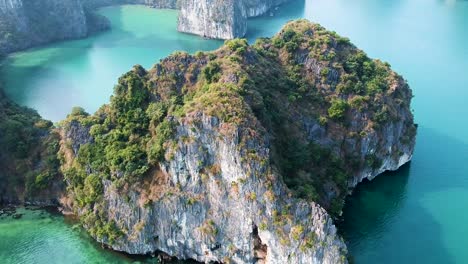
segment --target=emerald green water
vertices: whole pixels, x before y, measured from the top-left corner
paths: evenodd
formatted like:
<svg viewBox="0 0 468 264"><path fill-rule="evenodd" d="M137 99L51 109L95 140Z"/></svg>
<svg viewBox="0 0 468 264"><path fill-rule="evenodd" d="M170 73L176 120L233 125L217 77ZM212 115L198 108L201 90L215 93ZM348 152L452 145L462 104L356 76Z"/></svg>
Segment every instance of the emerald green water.
<svg viewBox="0 0 468 264"><path fill-rule="evenodd" d="M223 42L210 40L176 32L177 12L173 10L156 10L141 6L106 7L98 12L109 18L112 23L112 30L83 40L63 42L54 44L13 55L3 62L3 66L0 71L0 78L4 81L7 95L14 100L37 110L42 116L54 121L58 121L64 119L73 106L81 106L90 112L96 111L102 104L107 103L117 79L134 65L139 63L148 69L160 59L177 50L192 52L199 50L209 50L217 48Z"/></svg>
<svg viewBox="0 0 468 264"><path fill-rule="evenodd" d="M467 105L468 95L468 1L414 0L307 0L288 4L271 16L254 19L249 22L248 39L272 35L289 19L305 17L347 37L371 56L387 61L408 80L415 94L413 106L419 129L416 149L413 161L399 171L382 176L371 182L360 185L347 201L342 222L339 226L356 263L468 263L468 136ZM175 32L176 12L138 7L112 7L99 11L112 20L113 30L85 40L65 42L13 55L5 61L0 76L6 82L8 94L18 102L35 108L48 119L57 120L62 119L73 105L81 105L91 112L107 101L117 77L137 63L146 67L175 50L208 50L218 47L221 43ZM64 243L56 245L56 251L71 251L94 263L114 263L108 256L109 252L101 251L89 257L91 247L69 247ZM32 249L42 238L31 239L19 232L15 241L0 243L0 259L14 257L9 251L14 244L30 243ZM59 230L71 226L58 217L53 221ZM39 249L26 252L32 258L43 253ZM4 229L0 228L0 241L4 240ZM81 243L92 244L90 240L81 237ZM33 227L37 225L32 221L28 224Z"/></svg>
<svg viewBox="0 0 468 264"><path fill-rule="evenodd" d="M102 249L98 243L93 242L84 230L72 219L67 219L55 212L50 212L43 210L39 210L20 208L15 212L23 216L18 219L13 219L13 217L4 215L0 217L0 262L3 264L10 264L23 263L27 264L38 263L56 264L111 263L121 264L130 263L157 263L155 259L148 258L139 260L133 259L126 255L111 251Z"/></svg>

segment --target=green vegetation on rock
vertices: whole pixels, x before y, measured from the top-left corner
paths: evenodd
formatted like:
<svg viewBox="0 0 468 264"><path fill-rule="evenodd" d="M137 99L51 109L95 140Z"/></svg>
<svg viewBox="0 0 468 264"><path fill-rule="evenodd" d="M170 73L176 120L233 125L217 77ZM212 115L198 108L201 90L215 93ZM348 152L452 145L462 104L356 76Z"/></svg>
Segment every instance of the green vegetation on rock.
<svg viewBox="0 0 468 264"><path fill-rule="evenodd" d="M52 184L54 179L59 177L58 171L60 164L57 157L59 146L59 137L57 133L51 130L52 126L52 122L43 120L34 110L19 106L9 100L5 97L0 88L0 145L2 150L0 153L0 180L2 183L0 186L0 202L17 202L23 199L29 199L39 194L44 191L52 191L47 189L53 189Z"/></svg>
<svg viewBox="0 0 468 264"><path fill-rule="evenodd" d="M139 66L120 77L108 104L103 106L94 114L89 114L79 107L73 108L69 116L55 128L31 110L19 107L0 96L0 144L6 148L1 161L7 169L0 177L8 188L22 186L28 194L40 193L57 182L59 165L67 188L65 201L80 217L80 221L97 240L122 251L142 231L153 232L161 226L146 225L144 214L168 214L173 208L163 208L169 203L185 213L186 208L203 214L193 226L212 242L227 235L218 216L213 214L205 197L217 192L224 202L233 197L260 207L259 213L264 215L258 223L260 230L274 231L283 246L296 245L301 251L310 253L315 247L325 247L325 241L314 232L316 216L322 212L328 220L324 211L312 203L298 202L297 197L320 204L333 216L339 216L349 187L363 174L380 173L388 162L398 162L403 153L411 152L416 131L409 108L411 92L403 79L391 70L388 64L369 58L346 39L304 20L287 23L281 32L272 38L259 39L253 46L241 39L227 41L223 47L213 52L199 52L194 55L178 52L162 60L148 71ZM303 209L315 215L310 220L294 218ZM235 166L233 170L237 175L228 175L226 167ZM179 230L175 220L168 230ZM272 204L271 214L264 208ZM20 196L7 194L2 199ZM158 237L151 236L150 241L157 241ZM132 212L138 212L138 222ZM123 218L129 215L131 222Z"/></svg>
<svg viewBox="0 0 468 264"><path fill-rule="evenodd" d="M347 40L303 19L286 25L282 31L271 39L260 39L250 47L244 39L229 40L220 50L208 53L199 52L193 56L182 52L177 52L163 60L148 72L139 65L121 77L109 104L104 106L95 115L89 115L80 109L75 109L61 125L67 131L80 131L81 135L70 135L70 138L88 138L80 146L75 159L63 167L64 175L81 208L99 208L104 190L103 182L107 181L123 192L133 185L144 180L147 175L163 163L172 159L177 128L183 122L196 124L199 114L216 117L223 123L247 131L239 143L240 150L245 152L244 162L270 163L281 173L283 180L297 196L318 202L335 214L340 213L350 178L354 172L367 166L377 169L381 164L376 156L359 157L352 149L335 149L342 146L326 143L325 138L316 140L308 134L304 126L317 126L332 139L343 140L340 135L355 139L373 132L381 126L398 119L396 113L402 109L409 108L411 93L409 89L391 90L402 78L392 72L388 64L370 59ZM264 136L271 139L270 145L271 153L269 160L263 160L256 154L257 149L246 146ZM410 119L406 125L410 130L413 125ZM103 215L98 221L107 223ZM198 164L203 169L206 164Z"/></svg>

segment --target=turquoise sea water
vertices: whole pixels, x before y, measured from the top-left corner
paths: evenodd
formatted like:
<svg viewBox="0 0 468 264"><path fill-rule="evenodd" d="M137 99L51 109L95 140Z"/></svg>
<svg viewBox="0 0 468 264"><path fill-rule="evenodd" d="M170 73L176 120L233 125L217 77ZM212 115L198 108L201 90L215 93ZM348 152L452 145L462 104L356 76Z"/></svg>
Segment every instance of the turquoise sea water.
<svg viewBox="0 0 468 264"><path fill-rule="evenodd" d="M112 30L97 35L86 39L59 43L15 54L3 62L3 66L0 70L0 79L5 82L6 92L9 97L16 101L36 109L43 117L56 121L64 119L73 106L81 106L90 112L96 111L102 104L107 103L119 76L131 69L133 65L140 64L148 68L174 51L181 50L192 52L199 50L212 50L221 45L222 41L206 40L198 37L180 33L176 31L177 19L177 11L171 10L157 10L142 6L105 7L98 12L109 18L112 23Z"/></svg>
<svg viewBox="0 0 468 264"><path fill-rule="evenodd" d="M344 223L340 226L356 263L468 263L468 140L468 106L468 18L468 1L395 0L361 0L357 1L335 0L307 1L305 16L319 22L328 28L348 37L371 56L390 62L394 69L407 79L415 95L413 105L416 121L419 125L417 144L413 161L399 172L383 176L370 183L361 185L348 200L344 215Z"/></svg>
<svg viewBox="0 0 468 264"><path fill-rule="evenodd" d="M15 214L23 216L19 219L15 219L11 216L4 215L0 217L0 263L5 264L15 264L19 263L30 264L40 263L49 264L57 264L114 263L118 264L131 263L138 263L140 260L132 258L126 255L111 251L102 249L98 243L92 241L85 231L73 219L65 218L57 212L43 210L19 208ZM146 263L157 263L155 259L145 258L141 258Z"/></svg>
<svg viewBox="0 0 468 264"><path fill-rule="evenodd" d="M345 36L373 57L388 61L392 67L407 79L414 92L413 106L419 129L416 149L413 161L398 172L379 177L372 182L360 185L348 200L344 212L343 221L339 225L355 263L468 263L468 132L468 106L468 1L414 0L308 0L287 4L270 16L249 20L248 39L252 40L259 36L271 36L289 19L305 17ZM56 121L64 117L72 106L81 105L91 112L107 101L117 77L136 63L148 67L175 50L207 50L217 48L221 43L175 32L176 12L135 7L108 7L100 11L112 20L113 30L88 39L61 43L13 55L5 61L0 73L0 78L6 81L7 93L16 101L38 109L45 117ZM99 263L106 263L106 251L96 254L92 259ZM67 228L67 224L57 218L57 227ZM75 249L64 243L62 250ZM0 241L0 253L6 249ZM82 243L92 243L84 237ZM85 256L87 252L73 251ZM0 224L0 239L3 233ZM30 254L40 254L32 250Z"/></svg>

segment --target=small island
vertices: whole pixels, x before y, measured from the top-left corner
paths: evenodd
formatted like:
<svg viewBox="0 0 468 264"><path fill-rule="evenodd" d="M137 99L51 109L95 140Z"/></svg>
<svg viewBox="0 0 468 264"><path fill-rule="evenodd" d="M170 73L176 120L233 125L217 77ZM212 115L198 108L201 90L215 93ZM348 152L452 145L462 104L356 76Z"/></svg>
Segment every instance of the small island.
<svg viewBox="0 0 468 264"><path fill-rule="evenodd" d="M160 252L182 259L191 259L202 262L243 263L347 263L347 249L334 224L334 219L340 215L345 197L363 179L371 179L387 170L395 170L412 159L416 130L410 107L412 93L405 80L391 69L389 64L369 58L346 39L306 20L289 22L275 37L259 39L252 46L242 39L229 40L217 51L192 54L178 52L162 60L149 70L136 66L120 78L110 102L92 115L77 107L70 115L56 126L40 118L34 111L17 106L2 95L0 102L1 145L5 146L0 166L7 169L2 175L1 203L48 205L60 206L64 212L77 215L84 226L95 239L110 248L132 254L145 254Z"/></svg>

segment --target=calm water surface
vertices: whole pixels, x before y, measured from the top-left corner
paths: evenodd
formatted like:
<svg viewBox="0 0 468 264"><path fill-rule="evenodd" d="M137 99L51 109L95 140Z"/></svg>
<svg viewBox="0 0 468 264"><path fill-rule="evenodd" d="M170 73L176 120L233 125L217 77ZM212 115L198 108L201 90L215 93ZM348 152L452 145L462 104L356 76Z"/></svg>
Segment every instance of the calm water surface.
<svg viewBox="0 0 468 264"><path fill-rule="evenodd" d="M360 185L348 200L340 228L356 263L468 263L468 141L468 71L468 1L415 0L307 0L286 5L271 16L254 19L249 22L248 38L252 40L259 36L271 36L289 19L305 17L347 37L371 56L387 61L408 80L415 94L413 103L416 119L420 126L415 154L413 162L396 173L391 173L372 182ZM65 116L72 106L81 105L91 112L107 101L117 77L136 63L148 67L175 50L207 50L217 48L221 43L175 32L176 12L138 7L111 7L99 11L112 20L113 30L85 40L66 42L16 54L6 60L0 74L7 87L7 93L16 101L35 108L47 118L57 121ZM74 251L86 258L90 247L69 247L58 244L55 250ZM42 236L31 239L26 235L15 238L18 244L40 243L49 231L45 230ZM98 263L112 262L104 251L92 258ZM62 221L56 221L58 230L70 227ZM31 256L45 254L38 249L29 251ZM0 242L0 254L5 254L5 243ZM87 238L79 243L91 243ZM1 239L4 232L0 224Z"/></svg>
<svg viewBox="0 0 468 264"><path fill-rule="evenodd" d="M119 76L131 69L132 65L139 64L149 68L160 59L177 50L184 50L192 53L198 50L212 50L221 45L221 41L208 40L176 31L177 19L177 12L173 10L157 10L141 6L106 7L98 12L111 19L112 30L87 39L66 42L55 44L25 52L17 53L5 61L0 73L0 77L5 83L7 95L14 100L34 108L43 116L54 121L58 121L64 119L73 106L81 106L90 112L97 110L102 104L107 103Z"/></svg>
<svg viewBox="0 0 468 264"><path fill-rule="evenodd" d="M144 258L140 260L130 258L129 256L108 250L103 250L98 243L92 241L88 234L81 228L75 220L65 218L57 212L20 208L15 213L22 216L18 219L13 219L13 216L0 215L0 263L5 264L14 264L18 263L31 264L41 263L48 264L59 264L110 263L122 264L129 263L157 263L156 259Z"/></svg>

